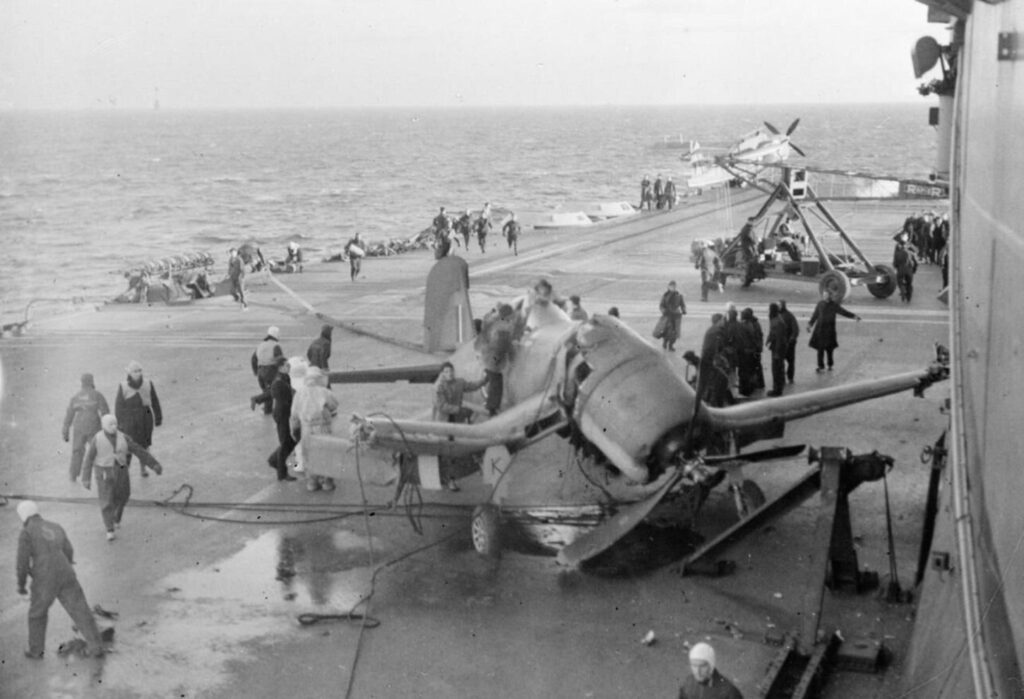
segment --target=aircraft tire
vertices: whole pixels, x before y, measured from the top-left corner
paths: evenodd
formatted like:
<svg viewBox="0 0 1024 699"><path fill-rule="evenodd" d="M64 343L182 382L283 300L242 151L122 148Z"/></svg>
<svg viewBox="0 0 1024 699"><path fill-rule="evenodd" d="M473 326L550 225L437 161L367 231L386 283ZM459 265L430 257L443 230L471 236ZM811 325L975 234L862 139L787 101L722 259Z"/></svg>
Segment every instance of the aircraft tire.
<svg viewBox="0 0 1024 699"><path fill-rule="evenodd" d="M834 269L826 272L822 275L819 281L819 294L827 291L831 292L834 299L839 303L845 302L850 292L850 284L849 280L845 274L838 270Z"/></svg>
<svg viewBox="0 0 1024 699"><path fill-rule="evenodd" d="M471 521L471 535L474 548L478 553L486 557L495 558L499 556L501 551L500 541L499 516L498 508L493 505L486 504L477 506L474 510Z"/></svg>
<svg viewBox="0 0 1024 699"><path fill-rule="evenodd" d="M875 297L881 299L885 299L892 295L897 288L897 274L895 269L889 265L882 264L878 264L874 266L875 272L886 274L886 282L869 284L867 286L870 293Z"/></svg>

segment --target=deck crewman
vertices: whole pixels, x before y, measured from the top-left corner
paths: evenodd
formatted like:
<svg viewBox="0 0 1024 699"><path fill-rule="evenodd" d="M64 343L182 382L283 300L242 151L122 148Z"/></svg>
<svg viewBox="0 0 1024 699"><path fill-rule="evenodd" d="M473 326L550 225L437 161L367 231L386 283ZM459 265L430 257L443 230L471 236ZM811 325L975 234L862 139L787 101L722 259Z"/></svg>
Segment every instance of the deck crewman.
<svg viewBox="0 0 1024 699"><path fill-rule="evenodd" d="M128 467L130 454L136 455L144 467L148 466L160 476L163 466L128 435L118 429L118 422L115 416L108 414L101 418L102 429L89 441L83 462L82 484L85 489L91 490L92 475L95 468L97 484L97 493L101 503L101 514L106 530L106 537L109 542L115 539L114 529L120 527L123 513L131 494L129 471Z"/></svg>
<svg viewBox="0 0 1024 699"><path fill-rule="evenodd" d="M23 524L19 537L17 555L17 586L19 594L26 596L28 577L32 577L30 605L28 616L29 646L25 653L28 659L43 659L49 607L58 599L86 640L86 654L95 657L103 656L103 649L99 629L73 568L74 550L63 528L57 523L42 519L37 503L27 499L17 506L17 513Z"/></svg>
<svg viewBox="0 0 1024 699"><path fill-rule="evenodd" d="M126 367L127 377L119 386L115 402L114 414L121 429L141 447L147 450L152 444L152 435L155 428L161 426L163 417L161 406L153 382L143 377L143 368L138 362L133 360ZM140 462L141 475L147 478L146 464ZM128 465L132 462L129 454L127 461Z"/></svg>
<svg viewBox="0 0 1024 699"><path fill-rule="evenodd" d="M106 399L100 392L95 389L94 378L91 373L86 373L81 376L81 390L72 397L67 409L62 429L62 435L65 442L71 442L72 446L69 474L71 482L75 482L80 473L87 441L101 429L100 418L110 412Z"/></svg>
<svg viewBox="0 0 1024 699"><path fill-rule="evenodd" d="M270 415L272 411L272 403L271 386L277 373L278 359L284 356L278 340L280 333L279 328L275 326L270 326L264 338L257 346L251 357L251 364L252 370L258 381L260 392L250 398L250 408L254 411L257 404L263 405L263 415Z"/></svg>

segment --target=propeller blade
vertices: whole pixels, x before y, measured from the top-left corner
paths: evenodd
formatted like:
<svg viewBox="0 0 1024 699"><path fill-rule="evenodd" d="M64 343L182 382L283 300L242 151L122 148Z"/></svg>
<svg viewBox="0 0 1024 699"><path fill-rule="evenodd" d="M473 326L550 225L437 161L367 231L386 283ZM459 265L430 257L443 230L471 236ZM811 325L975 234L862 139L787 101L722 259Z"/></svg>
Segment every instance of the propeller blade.
<svg viewBox="0 0 1024 699"><path fill-rule="evenodd" d="M794 445L777 447L751 452L732 455L710 456L704 457L704 463L708 465L717 465L723 463L736 461L749 462L758 462L776 459L789 458L799 455L805 449L806 445Z"/></svg>
<svg viewBox="0 0 1024 699"><path fill-rule="evenodd" d="M789 145L791 149L798 153L798 154L803 157L807 157L804 151L794 144L790 142Z"/></svg>
<svg viewBox="0 0 1024 699"><path fill-rule="evenodd" d="M786 132L786 136L791 135L795 130L800 121L800 118L798 118L793 121L789 127Z"/></svg>
<svg viewBox="0 0 1024 699"><path fill-rule="evenodd" d="M765 120L764 125L773 133L771 134L779 135L780 131L770 123L766 121Z"/></svg>
<svg viewBox="0 0 1024 699"><path fill-rule="evenodd" d="M582 535L558 552L557 560L560 564L574 566L595 556L609 548L622 538L638 525L682 478L682 471L676 471L652 494L644 500L620 507L618 511L596 527Z"/></svg>

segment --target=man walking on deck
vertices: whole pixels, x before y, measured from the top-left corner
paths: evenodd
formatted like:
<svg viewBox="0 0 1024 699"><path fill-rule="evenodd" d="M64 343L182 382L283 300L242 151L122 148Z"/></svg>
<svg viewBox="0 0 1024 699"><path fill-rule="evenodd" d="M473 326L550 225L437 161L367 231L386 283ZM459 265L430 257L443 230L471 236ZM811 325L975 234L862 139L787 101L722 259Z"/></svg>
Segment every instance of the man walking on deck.
<svg viewBox="0 0 1024 699"><path fill-rule="evenodd" d="M67 409L62 429L63 441L72 443L69 472L71 482L75 482L80 473L87 441L101 429L100 417L110 412L107 402L104 396L95 389L93 374L86 373L81 376L81 390L72 397Z"/></svg>
<svg viewBox="0 0 1024 699"><path fill-rule="evenodd" d="M83 463L82 484L85 489L91 490L92 473L95 467L97 483L97 493L101 503L101 514L106 530L107 541L113 541L115 537L114 530L120 527L122 516L131 494L129 470L130 455L136 455L144 467L149 465L159 476L162 472L162 466L151 454L118 428L118 420L110 414L101 417L102 429L88 443Z"/></svg>
<svg viewBox="0 0 1024 699"><path fill-rule="evenodd" d="M87 654L94 657L103 656L103 649L99 629L73 568L74 550L63 528L55 522L44 520L39 513L38 505L34 501L24 500L16 507L17 513L23 524L19 536L17 554L17 590L20 595L30 594L27 588L28 576L32 578L30 604L28 615L29 646L24 655L30 659L43 659L49 609L55 600L59 601L85 638Z"/></svg>
<svg viewBox="0 0 1024 699"><path fill-rule="evenodd" d="M152 443L152 436L154 429L162 425L162 410L153 383L143 377L143 369L137 361L133 361L128 364L126 380L119 385L115 403L114 415L123 432L141 447L148 450ZM140 470L143 477L148 477L145 463L140 461ZM131 464L131 455L127 459L127 465Z"/></svg>
<svg viewBox="0 0 1024 699"><path fill-rule="evenodd" d="M287 466L287 459L296 447L296 442L291 433L290 420L294 391L291 384L290 375L290 362L282 356L277 358L277 372L270 389L272 397L273 408L272 412L276 427L279 445L268 459L269 466L277 471L277 481L293 481L297 479L288 473Z"/></svg>
<svg viewBox="0 0 1024 699"><path fill-rule="evenodd" d="M229 250L228 275L231 285L231 293L234 299L240 302L243 310L247 310L248 306L245 297L245 263L237 249L233 248Z"/></svg>
<svg viewBox="0 0 1024 699"><path fill-rule="evenodd" d="M251 357L252 370L258 381L260 393L250 397L250 408L254 411L257 404L263 405L263 415L270 415L272 411L272 405L271 386L277 373L278 358L283 358L283 352L278 342L279 330L276 326L270 326L263 340L257 346Z"/></svg>

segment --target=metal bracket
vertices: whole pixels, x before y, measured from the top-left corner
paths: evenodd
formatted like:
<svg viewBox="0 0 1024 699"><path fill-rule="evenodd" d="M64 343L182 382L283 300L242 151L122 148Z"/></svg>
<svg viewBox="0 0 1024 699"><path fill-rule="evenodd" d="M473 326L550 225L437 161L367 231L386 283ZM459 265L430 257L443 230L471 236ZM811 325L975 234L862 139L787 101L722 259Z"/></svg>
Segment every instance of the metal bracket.
<svg viewBox="0 0 1024 699"><path fill-rule="evenodd" d="M997 52L997 61L1015 61L1024 57L1024 51L1022 51L1022 43L1020 39L1020 33L1016 32L1000 32L998 35Z"/></svg>

